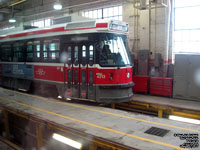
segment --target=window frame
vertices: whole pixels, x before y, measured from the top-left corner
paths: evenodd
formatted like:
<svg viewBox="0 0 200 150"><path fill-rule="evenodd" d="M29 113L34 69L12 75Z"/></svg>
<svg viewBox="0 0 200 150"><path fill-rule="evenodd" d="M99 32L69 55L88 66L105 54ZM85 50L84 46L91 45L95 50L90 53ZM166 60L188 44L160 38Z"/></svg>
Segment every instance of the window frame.
<svg viewBox="0 0 200 150"><path fill-rule="evenodd" d="M42 18L44 19L33 20L31 23L32 26L41 27L46 27L51 25L52 23L51 22L51 18ZM39 25L39 23L43 23L43 25ZM46 24L48 20L49 24L46 25ZM38 25L37 26L37 24L38 24Z"/></svg>
<svg viewBox="0 0 200 150"><path fill-rule="evenodd" d="M6 43L1 43L0 47L1 51L0 50L1 58L0 56L1 61L10 62L14 61L13 60L13 54L12 43L10 42L4 42ZM8 59L3 59L2 61L2 56L4 56L4 55L2 47L4 45L10 45L10 61L8 56Z"/></svg>
<svg viewBox="0 0 200 150"><path fill-rule="evenodd" d="M24 56L25 52L25 44L24 40L20 40L18 41L14 41L12 44L12 61L15 62L24 62L25 58L25 54ZM15 44L19 43L18 42L22 44L22 48L20 52L19 50L17 51L14 50ZM21 54L22 57L19 61L19 58L16 59L18 60L14 60L15 58L15 53L21 53L22 55Z"/></svg>
<svg viewBox="0 0 200 150"><path fill-rule="evenodd" d="M42 47L41 47L42 49L41 54L42 52L41 57L42 55L42 61L45 62L54 62L56 63L60 61L60 57L62 46L62 41L61 43L62 39L59 37L61 36L53 36L55 37L44 38L42 41ZM53 40L59 40L59 49L60 50L50 51L49 46L51 42L45 42L48 43L47 50L48 51L44 51L44 47L45 41L51 41ZM58 58L57 56L56 59L51 59L50 57L50 53L53 53L54 52L58 54ZM44 53L47 53L47 59L44 59Z"/></svg>
<svg viewBox="0 0 200 150"><path fill-rule="evenodd" d="M33 62L34 60L34 49L33 40L28 40L27 42L26 40L25 46L26 44L25 51L26 51L25 56L27 62ZM28 43L31 42L32 42L32 52L31 52L27 50L28 48ZM32 53L33 55L32 59L28 59L27 55L28 53Z"/></svg>
<svg viewBox="0 0 200 150"><path fill-rule="evenodd" d="M112 5L114 6L109 6L101 8L91 9L82 11L82 16L84 17L96 19L111 19L118 20L122 21L123 17L123 5ZM109 9L113 9L113 14L114 15L109 16ZM114 9L115 8L118 7L118 14L116 15L115 16L114 12L115 14ZM108 10L108 16L105 16L105 11ZM99 17L99 11L101 11L101 17ZM94 12L96 11L96 15L95 16L96 16L98 17L94 17ZM120 13L120 9L122 9L121 11L121 15ZM117 17L118 17L118 19L114 19ZM89 15L91 14L92 16Z"/></svg>
<svg viewBox="0 0 200 150"><path fill-rule="evenodd" d="M200 49L200 40L196 40L200 38L197 37L196 39L193 37L196 37L191 35L195 35L194 33L200 32L200 25L198 28L194 27L189 27L185 28L184 26L177 28L178 27L177 24L176 14L178 10L190 8L200 8L200 5L191 5L193 4L186 6L176 6L175 2L174 1L173 16L174 17L173 19L174 23L173 28L173 43L172 58L174 59L175 54L182 53L195 53L199 54L200 52L199 47ZM195 45L196 43L196 46L188 48L190 44L191 45ZM183 37L187 37L189 39L184 39ZM191 48L192 50L192 51L190 50ZM185 35L187 36L182 36Z"/></svg>

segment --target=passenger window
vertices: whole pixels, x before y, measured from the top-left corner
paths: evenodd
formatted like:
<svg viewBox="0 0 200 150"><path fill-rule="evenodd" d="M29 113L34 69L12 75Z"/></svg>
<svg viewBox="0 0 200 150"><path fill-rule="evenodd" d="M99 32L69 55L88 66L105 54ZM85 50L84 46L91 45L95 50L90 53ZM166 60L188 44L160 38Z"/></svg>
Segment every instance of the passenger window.
<svg viewBox="0 0 200 150"><path fill-rule="evenodd" d="M49 57L51 60L55 60L59 58L60 43L61 42L57 39L52 40L49 44Z"/></svg>
<svg viewBox="0 0 200 150"><path fill-rule="evenodd" d="M89 65L92 66L94 62L94 47L95 46L91 45L89 47Z"/></svg>
<svg viewBox="0 0 200 150"><path fill-rule="evenodd" d="M50 60L55 60L59 59L60 44L60 40L58 39L55 39L51 40L44 40L43 49L43 59L45 60L49 59Z"/></svg>
<svg viewBox="0 0 200 150"><path fill-rule="evenodd" d="M84 69L82 72L82 85L85 86L86 84L86 71Z"/></svg>
<svg viewBox="0 0 200 150"><path fill-rule="evenodd" d="M70 66L71 63L71 53L72 49L71 46L68 46L67 53L68 57L67 55L67 61Z"/></svg>
<svg viewBox="0 0 200 150"><path fill-rule="evenodd" d="M86 46L84 44L82 47L82 65L86 65Z"/></svg>
<svg viewBox="0 0 200 150"><path fill-rule="evenodd" d="M4 44L6 45L1 45L1 61L12 61L11 47L11 45Z"/></svg>
<svg viewBox="0 0 200 150"><path fill-rule="evenodd" d="M75 79L74 77L74 84L77 85L78 83L78 70L75 70L74 75Z"/></svg>
<svg viewBox="0 0 200 150"><path fill-rule="evenodd" d="M35 56L36 58L40 58L40 41L34 41L34 50L36 55Z"/></svg>
<svg viewBox="0 0 200 150"><path fill-rule="evenodd" d="M78 65L79 61L78 63L78 46L75 46L74 51L74 64L77 65Z"/></svg>
<svg viewBox="0 0 200 150"><path fill-rule="evenodd" d="M86 46L84 44L82 47L82 56L83 58L86 57Z"/></svg>
<svg viewBox="0 0 200 150"><path fill-rule="evenodd" d="M13 46L13 61L14 61L18 62L23 61L23 43L15 43Z"/></svg>
<svg viewBox="0 0 200 150"><path fill-rule="evenodd" d="M68 69L68 88L72 87L71 86L71 71L72 70Z"/></svg>
<svg viewBox="0 0 200 150"><path fill-rule="evenodd" d="M29 61L33 61L34 56L33 49L33 42L31 41L27 43L26 56L26 60Z"/></svg>
<svg viewBox="0 0 200 150"><path fill-rule="evenodd" d="M93 71L91 69L89 72L89 86L92 86L93 84Z"/></svg>
<svg viewBox="0 0 200 150"><path fill-rule="evenodd" d="M47 52L49 40L45 40L43 46L43 59L46 60L48 59L48 53L47 55L48 50Z"/></svg>

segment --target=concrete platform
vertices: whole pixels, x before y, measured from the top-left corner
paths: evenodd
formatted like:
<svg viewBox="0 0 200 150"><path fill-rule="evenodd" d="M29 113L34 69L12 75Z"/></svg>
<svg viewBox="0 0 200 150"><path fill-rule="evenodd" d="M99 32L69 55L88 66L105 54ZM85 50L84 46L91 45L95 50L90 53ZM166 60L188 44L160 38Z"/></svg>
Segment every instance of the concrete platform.
<svg viewBox="0 0 200 150"><path fill-rule="evenodd" d="M36 116L39 118L60 124L69 128L73 128L74 129L93 136L94 137L99 137L104 139L122 144L134 149L147 150L168 150L183 149L179 146L185 142L185 140L181 140L177 137L174 136L174 134L200 134L200 126L187 123L183 123L155 117L151 117L127 112L118 110L95 106L91 106L61 102L37 96L30 95L12 91L0 88L0 107L7 107ZM160 137L144 133L147 130L153 126L154 127L165 129L170 131L163 137Z"/></svg>
<svg viewBox="0 0 200 150"><path fill-rule="evenodd" d="M173 107L183 109L198 111L200 111L200 101L195 101L179 99L170 98L166 97L154 96L148 95L134 94L133 100L135 101L149 103L154 104L163 105L167 107Z"/></svg>
<svg viewBox="0 0 200 150"><path fill-rule="evenodd" d="M0 150L17 150L13 148L0 140Z"/></svg>

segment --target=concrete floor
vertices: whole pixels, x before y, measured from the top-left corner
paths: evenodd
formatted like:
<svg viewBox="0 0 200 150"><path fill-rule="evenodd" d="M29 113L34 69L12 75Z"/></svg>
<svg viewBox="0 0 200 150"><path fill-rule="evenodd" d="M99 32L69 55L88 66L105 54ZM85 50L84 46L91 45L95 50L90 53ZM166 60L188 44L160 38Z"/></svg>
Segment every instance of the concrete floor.
<svg viewBox="0 0 200 150"><path fill-rule="evenodd" d="M14 92L0 88L0 104L6 107L10 107L38 117L43 119L48 120L85 133L111 141L119 143L130 147L135 148L142 150L170 150L181 149L180 145L186 141L181 140L177 137L173 137L175 133L182 134L191 133L200 134L200 126L187 123L183 123L160 118L131 113L124 111L117 110L96 106L90 106L79 104L66 103L49 100L38 96L29 96L25 94ZM147 130L153 126L164 129L169 130L169 131L164 137L160 137L143 133Z"/></svg>
<svg viewBox="0 0 200 150"><path fill-rule="evenodd" d="M143 102L147 103L156 104L172 107L183 109L188 109L198 111L200 111L200 101L185 100L181 99L177 99L165 97L156 96L146 95L138 94L134 94L133 99L135 101Z"/></svg>
<svg viewBox="0 0 200 150"><path fill-rule="evenodd" d="M0 141L0 150L15 150L15 149L4 143Z"/></svg>

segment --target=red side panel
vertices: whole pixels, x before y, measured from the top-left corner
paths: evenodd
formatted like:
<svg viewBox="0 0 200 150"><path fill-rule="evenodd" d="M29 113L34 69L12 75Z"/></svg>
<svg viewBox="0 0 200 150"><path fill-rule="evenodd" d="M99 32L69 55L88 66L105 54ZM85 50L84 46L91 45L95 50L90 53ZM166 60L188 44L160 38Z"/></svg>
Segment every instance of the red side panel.
<svg viewBox="0 0 200 150"><path fill-rule="evenodd" d="M96 72L96 84L124 84L132 82L132 68L122 68L120 69L97 69ZM127 75L129 72L129 77L127 77Z"/></svg>
<svg viewBox="0 0 200 150"><path fill-rule="evenodd" d="M135 84L133 87L133 92L142 92L147 94L148 92L149 77L150 76L141 76L137 75L139 76L133 76L133 81Z"/></svg>
<svg viewBox="0 0 200 150"><path fill-rule="evenodd" d="M167 96L172 96L172 86L173 88L172 83L173 79L172 78L156 77L151 77L150 80L150 94L156 95Z"/></svg>
<svg viewBox="0 0 200 150"><path fill-rule="evenodd" d="M96 84L102 84L106 85L117 84L122 84L131 83L132 81L132 68L128 68L112 69L106 69L92 68L88 68L88 74L90 70L93 71L93 83ZM52 81L57 82L64 82L64 67L60 66L41 66L38 65L34 66L34 78L36 79ZM82 82L82 76L80 73L80 82ZM78 68L74 67L74 71L77 70L79 70ZM68 78L66 72L66 83ZM73 74L73 83L74 81L74 72ZM89 76L88 79L87 81L89 81ZM66 70L68 69L66 68L65 68ZM79 75L79 71L78 72Z"/></svg>
<svg viewBox="0 0 200 150"><path fill-rule="evenodd" d="M38 65L34 66L34 77L35 79L46 80L60 82L64 82L64 67L58 66L36 66Z"/></svg>

